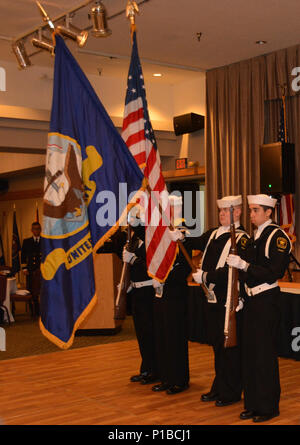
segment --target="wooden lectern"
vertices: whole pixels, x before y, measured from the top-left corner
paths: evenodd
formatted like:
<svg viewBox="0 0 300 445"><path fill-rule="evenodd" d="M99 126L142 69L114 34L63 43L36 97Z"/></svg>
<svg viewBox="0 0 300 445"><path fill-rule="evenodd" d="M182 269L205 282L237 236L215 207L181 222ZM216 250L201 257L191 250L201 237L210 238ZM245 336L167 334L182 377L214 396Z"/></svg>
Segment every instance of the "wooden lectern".
<svg viewBox="0 0 300 445"><path fill-rule="evenodd" d="M112 253L101 253L96 255L94 263L95 280L96 292L98 299L97 303L90 313L80 325L79 329L77 330L76 335L95 335L99 334L106 335L115 334L121 330L122 320L114 320L115 310L115 302L117 294L117 285L119 284L122 268L122 262L116 254Z"/></svg>

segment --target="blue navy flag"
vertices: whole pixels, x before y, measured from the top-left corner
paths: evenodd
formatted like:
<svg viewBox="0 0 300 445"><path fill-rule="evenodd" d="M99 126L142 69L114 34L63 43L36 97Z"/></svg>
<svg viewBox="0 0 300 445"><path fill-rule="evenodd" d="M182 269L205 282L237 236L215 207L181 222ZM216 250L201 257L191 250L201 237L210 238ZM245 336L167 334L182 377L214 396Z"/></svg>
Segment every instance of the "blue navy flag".
<svg viewBox="0 0 300 445"><path fill-rule="evenodd" d="M75 332L81 322L94 306L96 302L93 262L93 254L118 228L128 209L142 187L143 176L88 80L70 52L61 37L56 35L56 42L53 96L50 129L47 149L42 231L42 261L41 266L42 278L40 327L44 335L60 347L65 349L72 345Z"/></svg>
<svg viewBox="0 0 300 445"><path fill-rule="evenodd" d="M15 274L19 272L20 270L20 255L21 247L18 230L16 219L16 213L14 209L13 218L13 223L12 244L12 273Z"/></svg>

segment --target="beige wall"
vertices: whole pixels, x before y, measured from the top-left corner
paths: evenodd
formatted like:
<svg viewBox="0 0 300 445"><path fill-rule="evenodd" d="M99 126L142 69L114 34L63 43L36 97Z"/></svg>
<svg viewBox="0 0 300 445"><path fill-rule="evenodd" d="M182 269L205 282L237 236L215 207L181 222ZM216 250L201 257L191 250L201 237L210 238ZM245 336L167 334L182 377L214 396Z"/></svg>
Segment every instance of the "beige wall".
<svg viewBox="0 0 300 445"><path fill-rule="evenodd" d="M6 69L7 87L5 92L0 91L0 147L9 147L8 153L12 153L12 147L45 148L47 141L47 134L51 105L53 81L53 70L45 67L33 66L25 70L20 71L14 63L0 61L0 65ZM146 81L146 88L150 117L159 143L158 147L162 157L167 156L172 157L170 164L174 163L174 158L179 155L182 142L182 136L176 137L173 131L173 117L182 114L192 112L204 115L205 109L205 73L197 73L197 79L183 81L175 85L164 83ZM127 73L124 73L124 79L103 76L87 75L90 81L116 126L121 127L124 107ZM192 134L189 140L188 157L193 161L198 160L200 164L204 165L204 134L202 130ZM32 159L32 166L42 165L43 158L31 155L22 157L27 165ZM7 170L2 170L1 165L9 163L9 157L5 157L1 151L0 155L0 173ZM18 165L19 161L15 155L11 163ZM158 135L158 131L166 132L166 136ZM17 122L12 118L18 118Z"/></svg>

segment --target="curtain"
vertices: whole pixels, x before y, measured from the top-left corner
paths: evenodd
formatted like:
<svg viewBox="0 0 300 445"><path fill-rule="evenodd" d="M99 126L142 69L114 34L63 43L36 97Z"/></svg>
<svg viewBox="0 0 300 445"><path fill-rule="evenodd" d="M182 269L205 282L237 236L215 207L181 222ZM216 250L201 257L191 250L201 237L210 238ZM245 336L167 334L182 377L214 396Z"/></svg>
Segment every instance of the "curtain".
<svg viewBox="0 0 300 445"><path fill-rule="evenodd" d="M206 128L205 132L206 178L206 224L208 228L218 224L218 215L216 200L223 196L242 194L243 198L243 212L242 221L246 229L250 232L250 225L246 195L260 193L259 152L260 145L268 142L276 142L278 137L280 100L282 93L280 85L287 85L287 124L290 141L295 143L296 159L296 170L300 167L299 139L300 135L300 94L292 90L292 69L300 65L300 45L293 47L223 67L208 71L206 81ZM297 179L295 196L296 208L296 223L297 247L299 251L300 223L300 208L299 204L300 196L299 182Z"/></svg>

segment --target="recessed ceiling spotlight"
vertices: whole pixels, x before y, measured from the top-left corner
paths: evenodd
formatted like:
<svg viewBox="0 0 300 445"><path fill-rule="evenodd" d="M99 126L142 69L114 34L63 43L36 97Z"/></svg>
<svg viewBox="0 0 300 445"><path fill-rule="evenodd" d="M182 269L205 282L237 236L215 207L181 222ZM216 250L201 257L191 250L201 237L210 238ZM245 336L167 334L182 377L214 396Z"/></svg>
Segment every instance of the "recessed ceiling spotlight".
<svg viewBox="0 0 300 445"><path fill-rule="evenodd" d="M155 73L154 72L153 77L162 77L162 74L160 73Z"/></svg>
<svg viewBox="0 0 300 445"><path fill-rule="evenodd" d="M263 45L267 43L267 41L261 40L257 40L259 41L254 42L259 45Z"/></svg>

